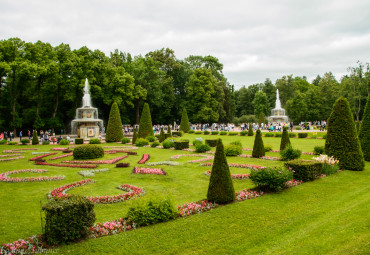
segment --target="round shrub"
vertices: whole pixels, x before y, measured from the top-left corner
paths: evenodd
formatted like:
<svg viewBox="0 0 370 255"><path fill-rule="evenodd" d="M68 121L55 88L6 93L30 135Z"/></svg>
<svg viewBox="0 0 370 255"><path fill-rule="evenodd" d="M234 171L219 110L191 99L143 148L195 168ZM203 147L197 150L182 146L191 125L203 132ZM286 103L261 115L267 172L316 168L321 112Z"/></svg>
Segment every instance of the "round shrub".
<svg viewBox="0 0 370 255"><path fill-rule="evenodd" d="M156 137L154 136L149 136L145 138L150 142L154 142L156 139Z"/></svg>
<svg viewBox="0 0 370 255"><path fill-rule="evenodd" d="M0 141L1 146L2 145L7 143L7 140L3 139L1 140Z"/></svg>
<svg viewBox="0 0 370 255"><path fill-rule="evenodd" d="M290 138L294 138L298 135L295 133L289 132L288 135Z"/></svg>
<svg viewBox="0 0 370 255"><path fill-rule="evenodd" d="M173 139L165 139L167 140L163 141L162 146L163 144L163 148L167 149L172 148L175 146L174 141Z"/></svg>
<svg viewBox="0 0 370 255"><path fill-rule="evenodd" d="M212 147L216 147L217 145L218 140L216 139L207 139L206 138L205 143Z"/></svg>
<svg viewBox="0 0 370 255"><path fill-rule="evenodd" d="M28 139L22 139L21 142L23 145L29 144L30 142L30 140Z"/></svg>
<svg viewBox="0 0 370 255"><path fill-rule="evenodd" d="M104 156L104 150L101 146L92 144L88 144L86 145L82 145L75 148L74 147L73 154L74 159L93 159L100 158Z"/></svg>
<svg viewBox="0 0 370 255"><path fill-rule="evenodd" d="M221 130L220 135L227 135L227 132L226 131L222 131Z"/></svg>
<svg viewBox="0 0 370 255"><path fill-rule="evenodd" d="M308 133L298 133L298 138L307 138L308 137Z"/></svg>
<svg viewBox="0 0 370 255"><path fill-rule="evenodd" d="M242 154L242 148L239 146L235 144L230 144L225 146L224 151L226 156L236 156Z"/></svg>
<svg viewBox="0 0 370 255"><path fill-rule="evenodd" d="M293 174L290 170L283 168L272 168L268 167L270 168L264 168L257 170L251 170L250 177L250 178L253 182L255 184L262 189L265 189L275 191L285 188L285 183L293 178Z"/></svg>
<svg viewBox="0 0 370 255"><path fill-rule="evenodd" d="M124 137L123 139L122 137L121 143L123 144L130 143L130 139L126 137Z"/></svg>
<svg viewBox="0 0 370 255"><path fill-rule="evenodd" d="M193 130L189 130L188 134L189 133L190 134L194 134L196 132Z"/></svg>
<svg viewBox="0 0 370 255"><path fill-rule="evenodd" d="M71 143L67 140L65 139L61 139L63 140L60 140L59 144L62 145L68 145Z"/></svg>
<svg viewBox="0 0 370 255"><path fill-rule="evenodd" d="M219 131L213 131L212 130L211 135L218 135L219 133Z"/></svg>
<svg viewBox="0 0 370 255"><path fill-rule="evenodd" d="M196 152L200 153L205 152L211 150L211 147L207 144L200 144L196 145Z"/></svg>
<svg viewBox="0 0 370 255"><path fill-rule="evenodd" d="M325 152L325 147L323 146L315 146L313 151L314 155L318 155L326 153Z"/></svg>
<svg viewBox="0 0 370 255"><path fill-rule="evenodd" d="M300 158L301 154L301 151L298 149L294 149L293 147L289 146L284 150L280 151L281 156L281 160L286 161L287 161Z"/></svg>
<svg viewBox="0 0 370 255"><path fill-rule="evenodd" d="M202 133L205 135L209 135L210 133L210 132L206 130Z"/></svg>
<svg viewBox="0 0 370 255"><path fill-rule="evenodd" d="M144 145L149 145L149 141L147 139L141 138L136 139L136 143L135 141L136 146L141 147L146 146Z"/></svg>
<svg viewBox="0 0 370 255"><path fill-rule="evenodd" d="M269 132L263 134L265 135L263 136L268 137L272 137L275 135L273 133Z"/></svg>
<svg viewBox="0 0 370 255"><path fill-rule="evenodd" d="M12 141L7 143L9 144L7 145L15 145L19 143ZM50 144L49 142L45 142L45 143ZM43 142L43 144L44 144L44 143Z"/></svg>
<svg viewBox="0 0 370 255"><path fill-rule="evenodd" d="M270 145L265 145L264 148L265 148L265 152L268 152L273 150L272 146Z"/></svg>
<svg viewBox="0 0 370 255"><path fill-rule="evenodd" d="M89 140L89 144L101 144L101 140L98 138L93 138Z"/></svg>
<svg viewBox="0 0 370 255"><path fill-rule="evenodd" d="M154 148L160 145L160 143L158 142L153 142L151 145L152 148Z"/></svg>
<svg viewBox="0 0 370 255"><path fill-rule="evenodd" d="M202 131L195 131L194 134L202 134Z"/></svg>
<svg viewBox="0 0 370 255"><path fill-rule="evenodd" d="M203 143L203 139L201 138L195 138L197 139L193 140L192 144L194 145L192 146L196 146Z"/></svg>

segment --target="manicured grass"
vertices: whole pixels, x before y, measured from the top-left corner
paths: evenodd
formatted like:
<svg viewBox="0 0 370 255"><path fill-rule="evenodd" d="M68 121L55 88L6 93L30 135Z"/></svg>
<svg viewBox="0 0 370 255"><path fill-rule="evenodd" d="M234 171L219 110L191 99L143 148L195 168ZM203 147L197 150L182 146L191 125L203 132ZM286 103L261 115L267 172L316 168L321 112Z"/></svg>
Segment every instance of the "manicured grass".
<svg viewBox="0 0 370 255"><path fill-rule="evenodd" d="M369 191L368 187L370 166L368 162L364 172L355 172L345 171L315 182L305 184L280 193L222 207L207 213L152 226L112 236L61 247L59 252L79 254L94 253L129 253L139 254L162 253L220 253L224 254L255 253L300 253L300 248L310 253L328 253L346 253L355 247L363 251L369 237L367 231L369 224L368 217ZM121 192L114 187L125 183L145 188L148 195L168 195L178 205L206 198L209 178L202 174L211 167L202 167L197 163L186 163L190 160L199 159L194 157L182 157L176 161L184 164L179 166L156 166L164 169L169 175L165 176L131 175L132 167L136 165L144 152L151 155L149 162L164 161L169 160L171 156L179 154L192 154L191 152L146 148L139 148L137 156L131 156L119 162L129 162L131 166L127 168L116 168L112 165L99 165L98 168L110 168L108 172L97 173L93 178L97 183L70 190L69 194L96 195L112 195ZM1 172L19 169L32 168L48 169L49 172L42 174L19 174L13 176L41 176L65 175L66 179L62 181L26 183L0 183L0 216L2 220L0 226L0 242L4 243L27 237L41 232L40 215L40 202L47 203L46 194L54 188L86 178L76 174L82 169L76 168L44 167L36 166L27 159L35 156L29 151L24 154L26 158L17 161L1 162ZM121 203L95 206L97 221L107 221L124 217L133 200ZM189 135L182 137L193 141L196 137L211 138L222 137L224 145L239 139L245 148L253 148L254 137ZM324 145L324 139L306 139L290 138L293 146L307 152L312 152L314 145ZM228 157L228 162L269 166L282 165L283 162L235 157ZM254 186L250 180L233 180L236 191ZM48 152L53 146L15 146L1 145L0 150L35 147ZM276 151L280 145L280 138L264 138L264 144L270 144ZM232 173L248 173L249 169L231 168ZM123 155L119 154L107 155L103 159L110 159ZM73 159L70 157L49 162L57 162ZM278 153L268 152L267 156L279 156ZM311 159L311 155L302 155L302 158ZM118 144L103 144L102 146L116 146ZM242 154L252 154L249 150ZM352 240L344 243L344 238Z"/></svg>

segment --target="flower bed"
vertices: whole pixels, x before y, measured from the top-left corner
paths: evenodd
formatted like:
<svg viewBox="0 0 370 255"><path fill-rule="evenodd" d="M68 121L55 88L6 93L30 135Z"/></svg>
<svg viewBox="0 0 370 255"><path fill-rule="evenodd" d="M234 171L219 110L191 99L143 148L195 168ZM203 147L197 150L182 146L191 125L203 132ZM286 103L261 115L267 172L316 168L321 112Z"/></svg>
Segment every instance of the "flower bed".
<svg viewBox="0 0 370 255"><path fill-rule="evenodd" d="M248 190L246 189L241 190L243 191L236 192L236 200L239 201L243 201L245 200L254 198L262 196L264 194L261 190L261 192Z"/></svg>
<svg viewBox="0 0 370 255"><path fill-rule="evenodd" d="M167 175L167 174L163 169L159 168L142 168L134 167L132 173L135 174L145 174L162 175Z"/></svg>
<svg viewBox="0 0 370 255"><path fill-rule="evenodd" d="M32 159L28 159L31 161L37 161L39 159L49 156L57 154L58 153L48 153L46 154L45 154L31 158Z"/></svg>
<svg viewBox="0 0 370 255"><path fill-rule="evenodd" d="M240 180L245 179L249 179L250 175L251 174L233 174L231 175L232 179L238 179ZM211 171L209 170L210 171L206 171L204 174L204 175L211 176Z"/></svg>
<svg viewBox="0 0 370 255"><path fill-rule="evenodd" d="M142 158L141 159L138 163L139 164L143 164L150 159L150 155L148 154L143 154Z"/></svg>
<svg viewBox="0 0 370 255"><path fill-rule="evenodd" d="M42 173L47 172L47 170L41 169L23 169L19 170L16 170L10 171L3 173L0 174L0 181L5 182L9 182L13 183L20 182L31 182L50 181L55 181L62 180L66 177L62 176L54 176L50 177L46 176L38 177L9 177L9 175L27 172L36 173Z"/></svg>
<svg viewBox="0 0 370 255"><path fill-rule="evenodd" d="M63 155L51 158L48 160L54 160L66 157L74 155L72 154L74 153L69 153L64 155Z"/></svg>
<svg viewBox="0 0 370 255"><path fill-rule="evenodd" d="M201 200L195 202L187 203L181 206L178 206L178 212L181 217L185 217L190 215L202 213L213 209L217 207L218 205L214 203L209 202L206 200Z"/></svg>
<svg viewBox="0 0 370 255"><path fill-rule="evenodd" d="M231 167L243 168L254 169L258 169L256 170L265 168L267 167L262 166L246 164L230 163L227 164ZM213 163L211 162L208 162L200 164L200 166L213 166Z"/></svg>
<svg viewBox="0 0 370 255"><path fill-rule="evenodd" d="M161 161L157 162L150 162L145 164L149 166L160 165L166 165L177 166L182 164L177 162L171 161Z"/></svg>
<svg viewBox="0 0 370 255"><path fill-rule="evenodd" d="M103 168L105 169L90 170L86 170L80 171L77 173L85 177L95 176L95 173L109 171L109 169L107 168Z"/></svg>
<svg viewBox="0 0 370 255"><path fill-rule="evenodd" d="M117 188L124 191L127 191L128 193L111 196L86 196L86 198L95 204L108 204L121 202L127 200L143 195L143 190L134 186L127 184L123 184L117 187ZM87 180L83 180L69 184L63 186L53 190L49 193L49 198L53 198L57 197L60 198L64 198L70 196L69 194L66 194L67 191L73 188L79 187L90 183L96 182L90 179L85 179Z"/></svg>
<svg viewBox="0 0 370 255"><path fill-rule="evenodd" d="M289 188L297 186L303 183L303 181L297 180L292 180L285 183L285 184L287 188Z"/></svg>
<svg viewBox="0 0 370 255"><path fill-rule="evenodd" d="M214 158L214 156L211 156L199 154L184 154L180 155L175 155L170 158L173 159L177 159L181 157L204 157L206 158L196 160L188 161L189 163L193 163L206 161L210 160Z"/></svg>
<svg viewBox="0 0 370 255"><path fill-rule="evenodd" d="M38 165L46 165L59 167L63 167L80 168L97 168L97 165L92 165L94 164L89 165L75 164L77 165L71 164L66 164L50 163L38 161L35 161L35 164Z"/></svg>
<svg viewBox="0 0 370 255"><path fill-rule="evenodd" d="M118 149L116 148L123 150L121 149L128 150L135 150L139 148L134 146L129 147L131 146L104 146L104 148L109 148Z"/></svg>
<svg viewBox="0 0 370 255"><path fill-rule="evenodd" d="M126 155L119 157L109 160L105 160L89 161L90 160L84 161L62 161L61 163L79 164L113 164L123 159L129 157Z"/></svg>
<svg viewBox="0 0 370 255"><path fill-rule="evenodd" d="M19 154L12 154L4 155L0 155L0 157L10 157L17 156L21 156L21 154L17 153Z"/></svg>
<svg viewBox="0 0 370 255"><path fill-rule="evenodd" d="M274 160L278 161L282 159L278 157L263 156L258 159L273 160ZM238 157L251 158L252 158L252 155L244 154L240 154L242 155L238 155Z"/></svg>
<svg viewBox="0 0 370 255"><path fill-rule="evenodd" d="M17 156L19 157L7 158L0 159L0 161L8 161L20 159L24 158L24 156Z"/></svg>
<svg viewBox="0 0 370 255"><path fill-rule="evenodd" d="M3 153L12 153L16 152L20 153L24 153L24 151L31 150L40 150L37 148L22 148L20 149L14 149L8 150L4 150Z"/></svg>
<svg viewBox="0 0 370 255"><path fill-rule="evenodd" d="M43 242L42 239L41 235L35 235L33 236L25 239L21 239L13 242L12 243L4 244L0 248L0 254L30 254L41 253L46 246L46 243Z"/></svg>
<svg viewBox="0 0 370 255"><path fill-rule="evenodd" d="M30 154L35 155L48 154L51 152L33 152Z"/></svg>
<svg viewBox="0 0 370 255"><path fill-rule="evenodd" d="M113 235L122 232L134 229L136 228L136 224L128 220L120 218L119 220L109 221L103 223L99 222L97 222L94 226L89 228L90 233L90 237L96 238L104 236Z"/></svg>
<svg viewBox="0 0 370 255"><path fill-rule="evenodd" d="M56 147L51 149L53 151L62 151L67 149L69 148Z"/></svg>

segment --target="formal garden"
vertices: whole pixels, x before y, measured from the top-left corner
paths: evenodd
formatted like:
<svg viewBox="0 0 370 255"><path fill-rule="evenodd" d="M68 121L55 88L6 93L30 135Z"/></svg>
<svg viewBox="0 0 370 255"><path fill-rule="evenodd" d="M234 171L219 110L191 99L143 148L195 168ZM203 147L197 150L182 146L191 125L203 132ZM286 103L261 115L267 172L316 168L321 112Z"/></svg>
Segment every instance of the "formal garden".
<svg viewBox="0 0 370 255"><path fill-rule="evenodd" d="M271 137L268 132L228 134L197 134L189 131L186 110L183 115L180 132L164 133L154 136L151 130L151 118L149 106L144 106L139 129L132 139L124 138L120 126L120 116L113 104L107 131L107 144L91 138L90 144L76 144L84 141L76 140L74 145L64 141L57 145L43 145L37 142L13 145L1 144L0 198L2 223L0 227L1 254L45 252L82 254L87 252L96 253L146 254L153 253L264 253L268 254L291 253L347 253L360 254L369 251L369 196L370 164L363 159L368 160L369 133L368 104L358 138L353 119L347 101L342 98L336 102L328 122L328 131L313 137L299 136L286 130Z"/></svg>

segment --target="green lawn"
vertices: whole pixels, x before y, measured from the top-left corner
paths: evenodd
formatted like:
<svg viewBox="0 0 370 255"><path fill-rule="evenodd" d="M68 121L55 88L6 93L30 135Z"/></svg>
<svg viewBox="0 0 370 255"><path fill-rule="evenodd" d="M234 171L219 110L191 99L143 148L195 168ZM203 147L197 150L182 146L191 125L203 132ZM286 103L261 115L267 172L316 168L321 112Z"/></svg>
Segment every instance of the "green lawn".
<svg viewBox="0 0 370 255"><path fill-rule="evenodd" d="M118 235L89 240L76 244L61 247L58 252L62 253L79 254L93 253L100 254L147 254L158 253L202 254L206 253L223 254L349 254L364 254L369 251L370 230L369 199L370 163L366 162L365 172L344 171L325 178L274 194L251 200L220 207L210 212L138 229ZM182 166L161 166L169 174L165 176L131 175L132 168L116 168L112 165L100 165L99 168L110 168L109 172L97 173L93 178L97 182L70 191L69 193L88 195L110 195L120 193L115 187L125 183L143 187L149 195L165 195L170 197L177 205L206 198L209 177L202 174L211 167L202 167L197 163L187 163L188 160L198 159L193 157L184 157L176 160ZM62 181L26 183L0 183L0 242L4 243L27 237L41 232L40 217L40 203L47 203L46 195L51 189L86 178L76 174L82 169L53 167L48 167L49 173L32 175L39 176L65 175L66 179ZM108 205L96 205L95 209L98 221L114 220L124 216L133 201ZM145 148L140 148L137 156L130 156L120 162L130 162L132 167L139 161L143 153L149 153L151 157L150 162L168 160L171 156L179 154L190 154L190 152ZM33 157L30 152L25 152L25 158L17 161L1 162L1 172L18 169L39 168L27 159ZM245 148L253 148L254 137L243 137L187 135L191 142L195 137L212 138L221 137L225 145L234 140L240 140ZM307 152L312 152L314 145L325 145L322 139L295 139L291 139L293 146ZM283 165L281 162L237 157L228 157L229 162L252 164L267 166ZM250 180L234 180L235 190L254 187ZM278 150L280 143L280 138L264 138L264 143ZM33 146L15 146L1 145L0 150L29 147ZM247 169L231 168L231 173L248 173ZM40 146L40 151L49 151L52 146ZM116 157L123 154L105 155L106 159ZM268 156L279 156L279 154L270 152ZM13 176L30 176L31 174L18 174ZM310 159L311 155L303 155L302 158ZM102 146L111 146L117 144L108 144ZM251 151L244 151L246 155Z"/></svg>

